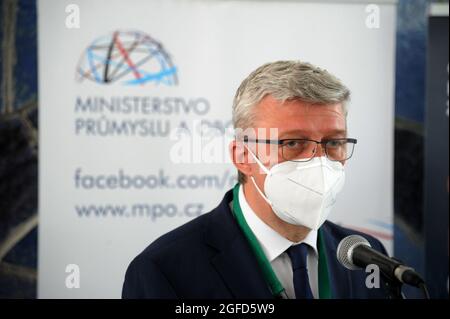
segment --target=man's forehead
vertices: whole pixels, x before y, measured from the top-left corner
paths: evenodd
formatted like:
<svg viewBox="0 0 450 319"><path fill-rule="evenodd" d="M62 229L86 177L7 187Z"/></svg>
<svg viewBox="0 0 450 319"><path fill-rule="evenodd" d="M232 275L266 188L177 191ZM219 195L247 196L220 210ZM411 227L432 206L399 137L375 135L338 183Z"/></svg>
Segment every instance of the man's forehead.
<svg viewBox="0 0 450 319"><path fill-rule="evenodd" d="M255 109L257 117L269 119L270 118L284 118L293 116L322 117L335 116L345 118L344 108L342 103L326 104L314 104L305 102L297 99L293 99L285 101L279 101L269 95L262 99Z"/></svg>
<svg viewBox="0 0 450 319"><path fill-rule="evenodd" d="M319 105L310 104L296 100L287 101L282 103L270 97L263 99L257 109L257 121L256 126L270 128L278 128L278 135L309 135L313 133L321 133L327 135L333 135L345 134L346 126L346 118L343 108L341 104Z"/></svg>

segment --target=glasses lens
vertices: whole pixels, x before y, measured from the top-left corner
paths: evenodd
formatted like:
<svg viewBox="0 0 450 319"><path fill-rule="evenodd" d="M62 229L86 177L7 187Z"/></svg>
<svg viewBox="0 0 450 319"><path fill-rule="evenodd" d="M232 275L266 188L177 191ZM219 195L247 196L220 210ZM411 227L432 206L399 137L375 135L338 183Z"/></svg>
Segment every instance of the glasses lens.
<svg viewBox="0 0 450 319"><path fill-rule="evenodd" d="M329 159L335 161L343 161L348 159L352 156L354 149L355 144L346 140L330 140L332 141L328 141L325 145L326 149L326 154Z"/></svg>
<svg viewBox="0 0 450 319"><path fill-rule="evenodd" d="M301 162L305 162L311 160L315 156L318 145L316 142L312 141L295 139L291 140L285 140L281 146L283 159L289 161ZM325 153L328 158L333 161L343 161L348 159L352 157L354 151L355 143L344 140L330 140L325 143Z"/></svg>
<svg viewBox="0 0 450 319"><path fill-rule="evenodd" d="M282 150L282 156L284 160L291 161L299 161L299 162L312 160L316 151L317 144L314 142L306 140L285 140L281 146Z"/></svg>

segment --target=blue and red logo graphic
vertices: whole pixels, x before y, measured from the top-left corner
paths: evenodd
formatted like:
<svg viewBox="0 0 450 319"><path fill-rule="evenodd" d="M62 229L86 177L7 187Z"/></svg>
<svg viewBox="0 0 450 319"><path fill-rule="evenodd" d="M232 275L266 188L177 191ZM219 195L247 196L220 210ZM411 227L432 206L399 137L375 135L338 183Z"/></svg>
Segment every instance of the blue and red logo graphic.
<svg viewBox="0 0 450 319"><path fill-rule="evenodd" d="M112 33L94 40L85 50L77 66L76 76L78 81L82 82L86 79L101 84L107 84L118 82L127 85L143 85L148 83L161 84L172 86L178 84L177 73L177 69L173 64L169 55L162 45L162 44L143 32L135 31L116 31Z"/></svg>

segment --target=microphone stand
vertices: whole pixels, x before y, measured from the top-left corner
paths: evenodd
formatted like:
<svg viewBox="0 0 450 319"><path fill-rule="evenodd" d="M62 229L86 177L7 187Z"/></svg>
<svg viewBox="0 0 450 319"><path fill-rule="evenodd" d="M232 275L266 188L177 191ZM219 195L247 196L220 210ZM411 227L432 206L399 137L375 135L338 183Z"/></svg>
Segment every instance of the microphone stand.
<svg viewBox="0 0 450 319"><path fill-rule="evenodd" d="M381 274L384 279L386 283L386 287L389 294L389 299L405 299L404 296L401 291L403 284L401 281L391 276L389 276L381 272ZM430 299L429 293L427 288L425 282L421 282L423 283L419 285L419 287L422 291L424 295L424 299ZM401 263L402 263L399 259L393 258L395 260Z"/></svg>
<svg viewBox="0 0 450 319"><path fill-rule="evenodd" d="M401 291L402 287L403 284L399 281L398 280L394 280L391 278L382 274L382 276L383 276L389 297L389 299L404 299Z"/></svg>

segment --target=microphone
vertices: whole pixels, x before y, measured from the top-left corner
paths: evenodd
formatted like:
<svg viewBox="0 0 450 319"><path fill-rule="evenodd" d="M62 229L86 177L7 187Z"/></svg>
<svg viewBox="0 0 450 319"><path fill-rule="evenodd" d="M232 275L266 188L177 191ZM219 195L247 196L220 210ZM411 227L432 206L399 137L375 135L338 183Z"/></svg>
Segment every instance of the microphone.
<svg viewBox="0 0 450 319"><path fill-rule="evenodd" d="M423 289L424 281L414 269L405 265L397 260L389 257L379 252L371 247L369 242L363 237L358 235L350 235L341 240L337 248L337 259L342 265L348 269L353 270L360 268L364 268L368 265L374 264L378 266L382 274L390 281L396 281Z"/></svg>

